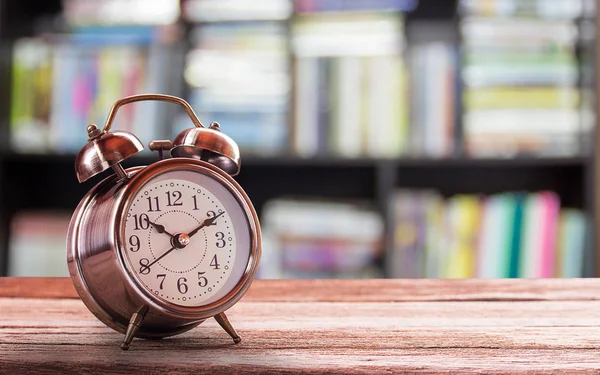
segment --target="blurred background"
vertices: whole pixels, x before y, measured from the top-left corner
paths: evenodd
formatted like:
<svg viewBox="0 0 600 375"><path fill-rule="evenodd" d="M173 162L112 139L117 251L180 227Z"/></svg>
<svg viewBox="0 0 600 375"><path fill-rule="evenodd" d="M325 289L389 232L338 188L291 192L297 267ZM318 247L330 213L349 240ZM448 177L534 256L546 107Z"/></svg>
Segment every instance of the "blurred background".
<svg viewBox="0 0 600 375"><path fill-rule="evenodd" d="M253 201L261 219L264 241L260 278L465 277L600 277L595 247L596 179L596 9L594 0L49 0L0 0L0 276L66 276L65 237L70 215L81 198L99 179L77 184L73 167L75 155L86 141L85 127L92 122L102 125L112 104L121 97L138 93L166 93L186 98L204 123L215 122L242 147L243 165L238 179ZM191 124L173 105L142 103L122 109L115 127L135 133L145 144L154 139L170 139ZM151 163L156 158L147 151L125 162L129 166Z"/></svg>

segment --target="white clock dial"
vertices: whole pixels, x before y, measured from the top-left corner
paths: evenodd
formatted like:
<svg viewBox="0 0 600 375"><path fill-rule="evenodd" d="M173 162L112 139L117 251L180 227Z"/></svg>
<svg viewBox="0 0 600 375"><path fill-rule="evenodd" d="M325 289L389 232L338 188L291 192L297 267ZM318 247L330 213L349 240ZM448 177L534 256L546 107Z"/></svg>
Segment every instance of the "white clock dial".
<svg viewBox="0 0 600 375"><path fill-rule="evenodd" d="M250 242L248 219L239 203L227 188L209 176L189 171L171 171L160 175L143 185L133 198L126 214L121 249L127 266L136 279L155 297L171 303L183 306L200 306L208 304L224 296L233 289L241 277L249 260Z"/></svg>

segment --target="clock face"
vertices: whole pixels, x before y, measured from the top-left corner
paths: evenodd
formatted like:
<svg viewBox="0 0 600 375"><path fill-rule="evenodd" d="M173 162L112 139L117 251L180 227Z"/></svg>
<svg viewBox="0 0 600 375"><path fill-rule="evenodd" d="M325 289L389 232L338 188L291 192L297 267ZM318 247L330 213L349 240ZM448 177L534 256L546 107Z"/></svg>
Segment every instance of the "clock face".
<svg viewBox="0 0 600 375"><path fill-rule="evenodd" d="M210 176L189 170L173 170L161 174L149 180L136 192L127 209L120 249L129 271L146 290L156 298L181 306L203 306L216 301L229 293L240 281L248 264L251 245L251 233L246 212L228 188Z"/></svg>

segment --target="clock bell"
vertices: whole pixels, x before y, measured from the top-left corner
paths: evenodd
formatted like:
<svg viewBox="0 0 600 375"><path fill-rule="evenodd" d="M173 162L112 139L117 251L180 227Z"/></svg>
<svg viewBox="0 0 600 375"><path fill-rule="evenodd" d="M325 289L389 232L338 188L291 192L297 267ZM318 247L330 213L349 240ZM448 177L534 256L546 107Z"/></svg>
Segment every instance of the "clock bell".
<svg viewBox="0 0 600 375"><path fill-rule="evenodd" d="M76 176L80 183L110 168L121 180L129 177L120 163L144 149L142 142L132 133L125 131L111 131L112 124L120 107L129 103L141 101L161 101L174 103L182 106L196 127L187 129L178 134L173 142L167 141L151 141L148 147L154 151L159 151L161 160L163 151L169 150L172 157L186 157L205 161L220 168L232 176L238 175L241 167L241 161L239 147L230 137L220 131L220 125L216 122L212 122L209 128L204 127L189 104L181 98L168 95L156 94L141 94L120 99L112 107L102 131L94 124L87 126L88 142L78 154L75 163Z"/></svg>

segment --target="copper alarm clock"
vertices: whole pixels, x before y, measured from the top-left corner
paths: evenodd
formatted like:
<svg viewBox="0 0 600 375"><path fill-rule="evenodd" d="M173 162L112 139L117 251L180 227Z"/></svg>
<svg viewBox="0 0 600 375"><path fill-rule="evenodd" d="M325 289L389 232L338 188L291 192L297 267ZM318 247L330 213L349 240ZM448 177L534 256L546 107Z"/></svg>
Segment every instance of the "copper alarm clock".
<svg viewBox="0 0 600 375"><path fill-rule="evenodd" d="M221 131L218 124L213 122L209 128L204 127L186 101L173 96L153 94L128 96L118 101L112 107L102 131L93 124L87 127L89 140L76 157L75 167L77 178L82 182L110 168L114 172L90 190L77 207L70 222L67 241L67 258L70 275L80 297L89 310L108 327L125 334L121 348L127 350L134 337L159 338L175 335L192 329L213 316L237 344L241 340L224 313L243 296L254 279L261 252L261 239L259 222L251 201L240 186L232 177L239 172L241 160L238 145ZM195 127L181 132L173 141L151 141L148 148L159 152L159 160L149 165L123 169L121 162L141 151L144 147L136 135L123 131L110 131L119 106L144 100L158 100L179 104L185 109ZM170 152L171 158L163 159L164 151Z"/></svg>

